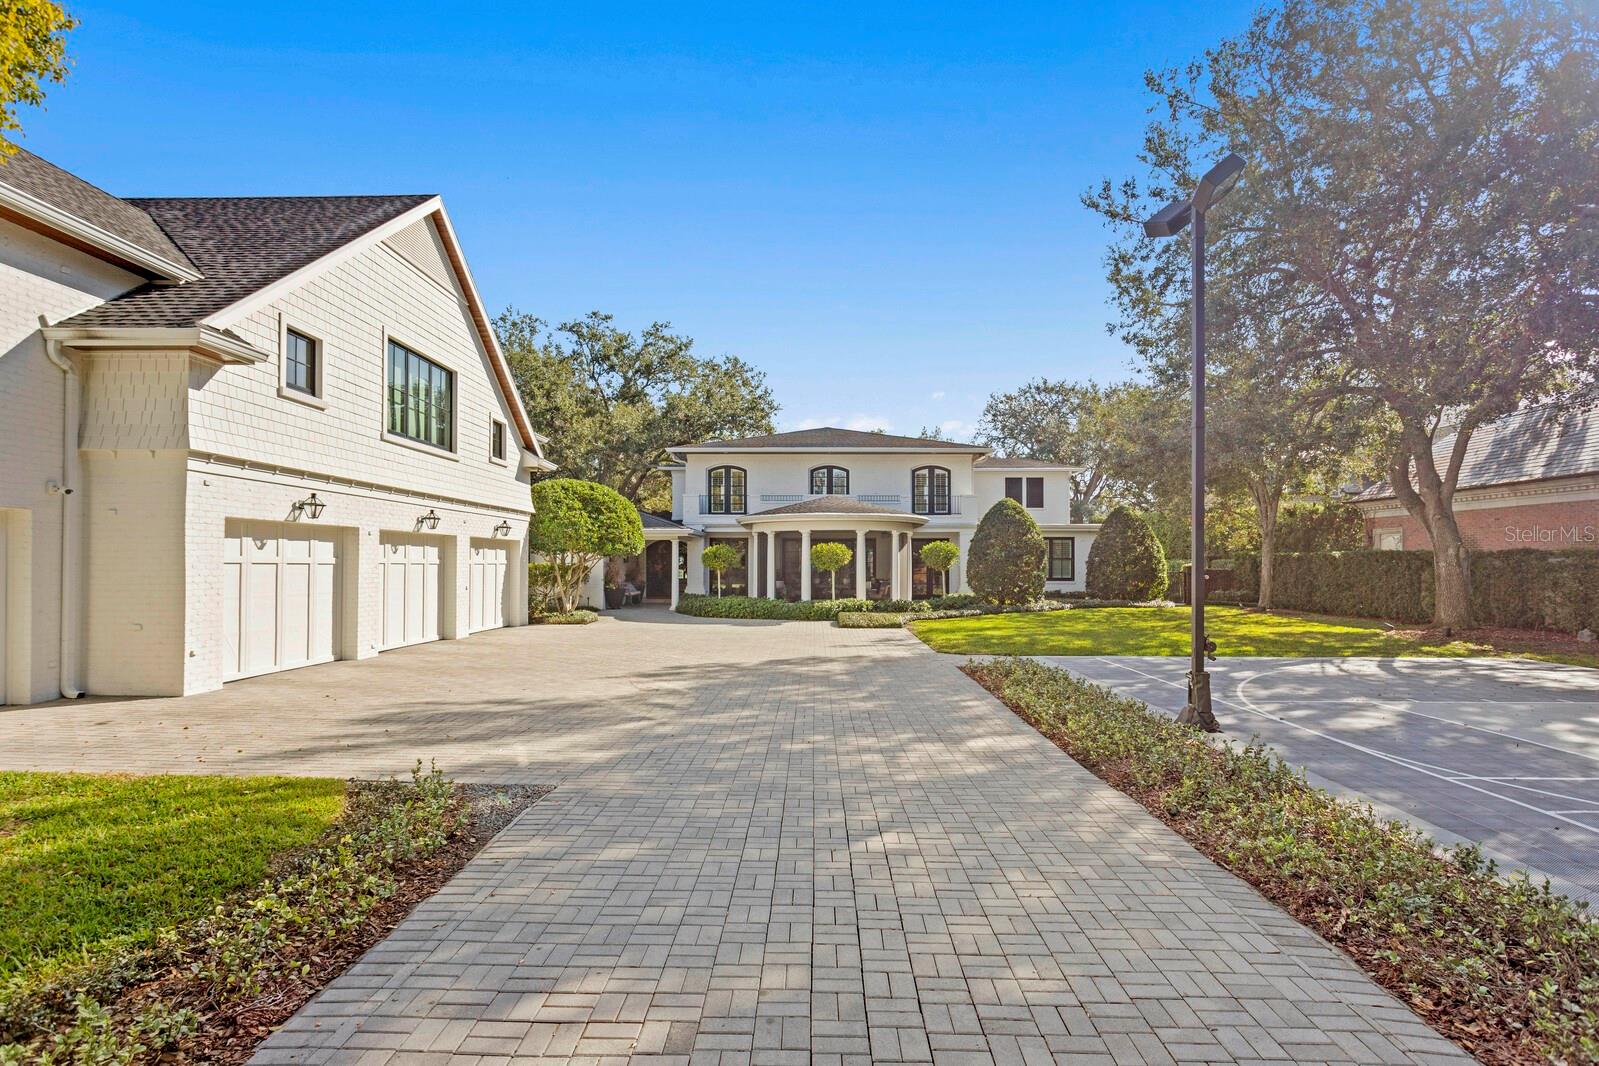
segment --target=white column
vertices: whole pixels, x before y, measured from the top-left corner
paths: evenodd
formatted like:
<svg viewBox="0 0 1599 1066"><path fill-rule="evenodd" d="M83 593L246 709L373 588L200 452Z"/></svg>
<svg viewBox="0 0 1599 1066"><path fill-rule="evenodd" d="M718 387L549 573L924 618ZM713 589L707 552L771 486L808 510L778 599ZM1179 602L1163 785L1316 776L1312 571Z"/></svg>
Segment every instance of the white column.
<svg viewBox="0 0 1599 1066"><path fill-rule="evenodd" d="M964 547L962 533L953 533L950 538L957 548L957 555L956 561L949 570L946 583L948 594L957 594L963 592Z"/></svg>
<svg viewBox="0 0 1599 1066"><path fill-rule="evenodd" d="M807 601L812 600L811 560L810 556L811 544L811 531L807 528L801 531L802 540L801 549L801 599Z"/></svg>
<svg viewBox="0 0 1599 1066"><path fill-rule="evenodd" d="M776 531L772 530L765 533L767 550L766 565L766 593L769 598L777 598L776 590L777 572L777 550Z"/></svg>
<svg viewBox="0 0 1599 1066"><path fill-rule="evenodd" d="M898 600L904 598L901 582L900 549L900 534L896 532L890 532L890 547L889 560L891 565L890 588L890 598Z"/></svg>
<svg viewBox="0 0 1599 1066"><path fill-rule="evenodd" d="M868 588L865 564L866 554L866 530L857 530L856 534L855 555L856 585L856 596L861 599L866 597Z"/></svg>
<svg viewBox="0 0 1599 1066"><path fill-rule="evenodd" d="M675 610L679 601L679 579L678 575L679 553L679 538L673 537L670 543L670 561L669 570L670 592L670 607Z"/></svg>

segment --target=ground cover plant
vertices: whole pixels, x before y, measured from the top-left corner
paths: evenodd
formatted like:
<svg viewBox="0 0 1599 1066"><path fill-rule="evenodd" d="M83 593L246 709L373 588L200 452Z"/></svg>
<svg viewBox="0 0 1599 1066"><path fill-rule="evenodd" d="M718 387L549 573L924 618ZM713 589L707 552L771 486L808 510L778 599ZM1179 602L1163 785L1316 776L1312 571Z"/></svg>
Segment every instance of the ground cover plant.
<svg viewBox="0 0 1599 1066"><path fill-rule="evenodd" d="M273 811L273 788L294 796L293 785L306 785L299 802L299 839L275 854L265 844L253 849L260 870L243 882L238 863L227 882L183 873L186 864L231 840L252 841L231 821L250 820L237 794L223 789L220 799L160 778L128 817L151 814L159 827L143 836L117 831L104 842L110 854L87 865L129 880L146 875L191 885L187 893L110 889L97 925L80 920L80 942L50 954L12 955L0 986L0 1063L73 1064L243 1062L264 1037L458 870L505 822L540 793L527 787L456 786L436 771L424 774L419 766L409 782L294 782L254 778L263 816L296 825L295 812ZM117 778L65 782L57 793L47 775L6 775L40 780L10 784L34 806L16 805L0 836L0 853L10 853L5 875L24 887L75 861L73 847L93 845L98 829L70 808L89 803L97 783L136 780ZM27 896L24 907L11 905L0 910L7 932L52 920L50 902ZM189 818L178 817L176 800L158 801L161 784L183 799ZM63 854L36 846L42 834L53 834ZM121 818L97 803L94 820ZM72 912L82 916L93 910L85 899ZM131 868L115 873L121 854Z"/></svg>
<svg viewBox="0 0 1599 1066"><path fill-rule="evenodd" d="M1459 633L1448 636L1433 630L1399 630L1371 620L1261 611L1253 608L1214 606L1207 609L1207 630L1222 656L1507 656L1599 667L1599 652L1573 638L1557 641L1535 634ZM1075 607L1050 614L1014 613L910 622L912 631L937 651L958 654L1032 655L1188 655L1190 610L1185 607Z"/></svg>
<svg viewBox="0 0 1599 1066"><path fill-rule="evenodd" d="M1128 699L1026 658L967 663L966 672L1085 767L1137 800L1203 851L1350 955L1380 982L1439 1030L1488 1063L1589 1062L1599 1060L1599 928L1584 907L1527 881L1502 879L1474 846L1438 851L1432 841L1403 823L1379 821L1369 809L1310 786L1278 757L1258 746L1212 745L1199 733Z"/></svg>
<svg viewBox="0 0 1599 1066"><path fill-rule="evenodd" d="M529 624L558 625L584 625L592 623L598 620L599 616L597 612L590 610L579 608L568 612L538 613L530 615Z"/></svg>

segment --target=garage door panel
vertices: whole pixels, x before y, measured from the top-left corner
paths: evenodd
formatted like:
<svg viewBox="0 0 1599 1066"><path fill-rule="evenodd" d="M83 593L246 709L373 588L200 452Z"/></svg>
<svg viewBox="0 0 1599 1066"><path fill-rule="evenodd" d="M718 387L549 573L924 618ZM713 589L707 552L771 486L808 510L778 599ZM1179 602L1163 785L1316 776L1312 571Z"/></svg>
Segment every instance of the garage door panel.
<svg viewBox="0 0 1599 1066"><path fill-rule="evenodd" d="M503 627L506 623L507 581L511 545L505 541L473 540L471 547L469 586L469 626L472 631Z"/></svg>
<svg viewBox="0 0 1599 1066"><path fill-rule="evenodd" d="M380 538L379 582L383 599L380 613L383 620L380 647L385 650L439 639L441 631L441 570L442 546L437 539L415 534L383 533Z"/></svg>
<svg viewBox="0 0 1599 1066"><path fill-rule="evenodd" d="M224 675L225 681L337 659L337 633L340 610L337 575L337 546L334 532L302 528L294 524L230 521L223 546Z"/></svg>

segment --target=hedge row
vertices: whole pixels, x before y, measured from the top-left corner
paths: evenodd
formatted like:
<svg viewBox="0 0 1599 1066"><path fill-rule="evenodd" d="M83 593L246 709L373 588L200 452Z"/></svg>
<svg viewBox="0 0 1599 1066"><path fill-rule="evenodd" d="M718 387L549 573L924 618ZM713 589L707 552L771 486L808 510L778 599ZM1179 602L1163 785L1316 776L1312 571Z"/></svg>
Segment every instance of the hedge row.
<svg viewBox="0 0 1599 1066"><path fill-rule="evenodd" d="M1434 605L1432 552L1360 550L1322 553L1283 553L1276 555L1273 604L1276 608L1381 619L1409 623L1425 623L1431 619ZM1599 629L1599 550L1587 549L1554 552L1531 549L1474 553L1469 564L1474 615L1477 625L1574 633L1584 628ZM1236 566L1240 591L1257 592L1259 583L1259 564L1257 556L1240 556Z"/></svg>
<svg viewBox="0 0 1599 1066"><path fill-rule="evenodd" d="M972 608L980 604L978 597L968 594L955 594L923 600L894 600L872 601L858 598L788 602L761 597L688 594L680 598L677 612L698 617L816 621L834 621L840 613L919 614L934 611Z"/></svg>
<svg viewBox="0 0 1599 1066"><path fill-rule="evenodd" d="M1147 706L1024 658L1004 657L964 667L971 676L1090 770L1153 811L1196 846L1352 956L1401 1000L1485 1062L1599 1062L1599 926L1581 905L1524 879L1502 879L1477 847L1459 846L1440 854L1423 834L1401 822L1381 821L1366 807L1313 787L1269 750L1257 745L1212 746L1196 731L1150 711Z"/></svg>

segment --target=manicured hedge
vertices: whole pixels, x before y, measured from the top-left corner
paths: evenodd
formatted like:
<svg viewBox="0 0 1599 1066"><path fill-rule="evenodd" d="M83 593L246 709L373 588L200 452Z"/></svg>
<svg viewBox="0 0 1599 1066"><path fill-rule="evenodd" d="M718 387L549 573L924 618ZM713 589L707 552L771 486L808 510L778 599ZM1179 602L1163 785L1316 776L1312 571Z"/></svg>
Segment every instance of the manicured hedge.
<svg viewBox="0 0 1599 1066"><path fill-rule="evenodd" d="M569 612L537 613L530 615L528 624L539 625L583 625L590 624L598 620L599 616L595 611L580 608Z"/></svg>
<svg viewBox="0 0 1599 1066"><path fill-rule="evenodd" d="M1167 562L1162 547L1146 520L1126 507L1116 507L1105 520L1090 548L1086 564L1086 591L1092 597L1104 600L1149 601L1163 597L1168 587Z"/></svg>
<svg viewBox="0 0 1599 1066"><path fill-rule="evenodd" d="M1599 928L1583 907L1528 881L1502 879L1477 847L1461 846L1439 853L1425 835L1403 823L1377 820L1370 808L1317 789L1263 746L1210 745L1200 733L1129 699L1024 658L1005 657L965 666L970 675L1082 764L1153 811L1200 849L1356 959L1373 977L1484 1062L1599 1062Z"/></svg>
<svg viewBox="0 0 1599 1066"><path fill-rule="evenodd" d="M1426 623L1432 619L1434 575L1431 551L1362 551L1277 554L1273 606L1283 609L1381 619L1407 623ZM1473 553L1469 562L1474 618L1479 626L1552 630L1574 633L1585 627L1599 630L1599 550L1542 551L1535 548ZM1259 557L1242 556L1235 560L1240 591L1258 591Z"/></svg>
<svg viewBox="0 0 1599 1066"><path fill-rule="evenodd" d="M816 600L792 602L759 597L737 596L713 596L690 594L681 597L677 609L678 613L700 617L739 619L797 620L806 621L833 621L840 611L872 611L876 605L865 599Z"/></svg>

